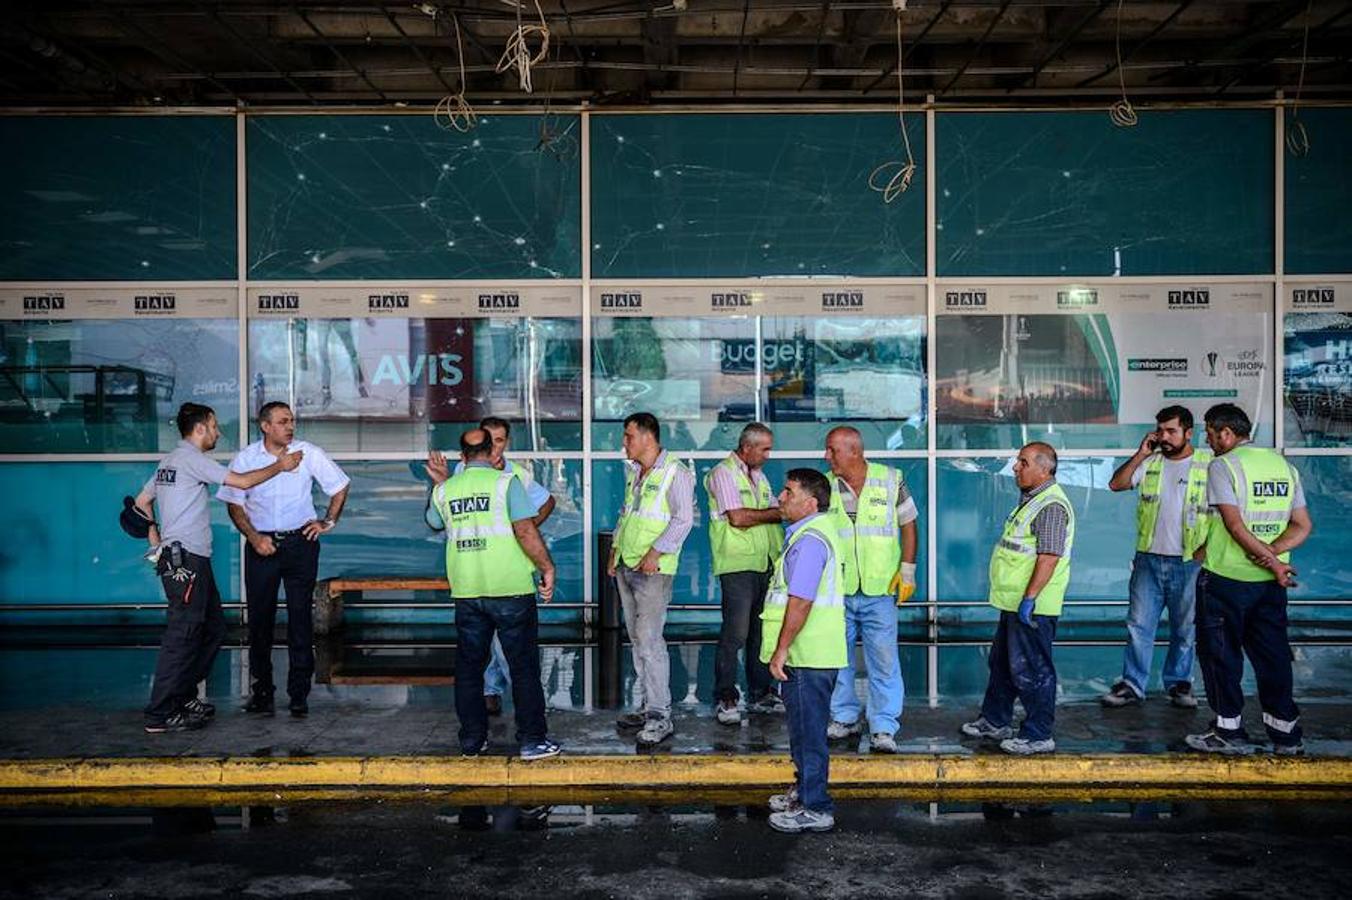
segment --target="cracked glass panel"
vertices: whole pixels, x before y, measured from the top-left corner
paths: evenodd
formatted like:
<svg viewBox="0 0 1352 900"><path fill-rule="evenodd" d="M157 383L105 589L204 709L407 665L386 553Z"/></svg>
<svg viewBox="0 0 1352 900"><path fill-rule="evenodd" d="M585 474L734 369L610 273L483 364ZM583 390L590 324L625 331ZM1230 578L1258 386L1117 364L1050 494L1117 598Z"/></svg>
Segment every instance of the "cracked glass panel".
<svg viewBox="0 0 1352 900"><path fill-rule="evenodd" d="M238 322L233 319L151 320L0 321L0 453L108 453L169 451L181 440L173 420L181 403L200 403L214 408L222 434L221 451L233 445L239 419Z"/></svg>
<svg viewBox="0 0 1352 900"><path fill-rule="evenodd" d="M1352 245L1347 226L1348 211L1352 206L1352 109L1302 108L1294 113L1288 109L1286 116L1287 133L1302 127L1309 144L1309 151L1300 157L1287 151L1284 162L1285 200L1285 270L1287 274L1352 273Z"/></svg>
<svg viewBox="0 0 1352 900"><path fill-rule="evenodd" d="M0 117L0 162L6 175L0 188L0 279L128 280L227 279L236 278L235 122L227 116L18 117Z"/></svg>
<svg viewBox="0 0 1352 900"><path fill-rule="evenodd" d="M1270 273L1274 268L1273 113L1264 110L1144 111L1136 128L1114 128L1105 112L939 114L937 124L937 263L939 276L1079 276Z"/></svg>
<svg viewBox="0 0 1352 900"><path fill-rule="evenodd" d="M791 275L916 276L925 274L924 121L920 115L907 115L908 134L918 165L908 190L889 204L869 186L869 175L879 165L904 158L895 114L734 114L597 116L591 119L593 277L671 277ZM895 165L877 176L883 186L897 171Z"/></svg>
<svg viewBox="0 0 1352 900"><path fill-rule="evenodd" d="M465 134L438 126L430 114L391 116L260 116L248 120L249 274L251 278L337 279L360 278L559 278L580 276L580 214L579 119L575 116L481 116L477 128Z"/></svg>

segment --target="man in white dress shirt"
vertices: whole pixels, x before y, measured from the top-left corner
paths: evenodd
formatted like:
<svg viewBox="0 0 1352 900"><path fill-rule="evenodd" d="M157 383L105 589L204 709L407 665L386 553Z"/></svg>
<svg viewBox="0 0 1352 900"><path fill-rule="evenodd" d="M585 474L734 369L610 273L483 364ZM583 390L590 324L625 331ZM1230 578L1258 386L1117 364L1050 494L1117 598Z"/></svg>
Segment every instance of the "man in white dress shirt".
<svg viewBox="0 0 1352 900"><path fill-rule="evenodd" d="M277 401L264 404L257 418L264 438L242 449L230 463L230 471L245 472L259 467L291 450L304 450L302 465L247 491L222 485L216 496L228 504L230 519L246 539L244 576L247 595L251 697L244 711L269 715L273 713L272 651L279 587L285 586L288 617L287 636L289 663L287 685L291 715L298 718L308 715L308 699L314 667L312 601L318 569L320 535L331 530L339 519L348 494L349 478L318 446L294 439L295 418L288 404ZM324 518L317 517L312 492L315 481L330 499Z"/></svg>

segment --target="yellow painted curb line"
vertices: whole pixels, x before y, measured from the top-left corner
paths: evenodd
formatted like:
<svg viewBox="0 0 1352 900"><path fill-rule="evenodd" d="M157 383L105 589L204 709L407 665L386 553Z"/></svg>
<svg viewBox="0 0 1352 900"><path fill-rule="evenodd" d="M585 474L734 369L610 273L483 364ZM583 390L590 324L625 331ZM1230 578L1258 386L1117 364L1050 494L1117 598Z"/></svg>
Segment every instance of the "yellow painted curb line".
<svg viewBox="0 0 1352 900"><path fill-rule="evenodd" d="M0 792L102 791L139 789L284 790L327 788L364 791L384 789L421 790L455 789L516 790L758 791L781 787L793 777L790 760L782 755L666 754L645 756L565 756L527 763L514 757L309 757L305 758L197 757L0 760ZM1352 758L1107 754L1018 757L989 755L904 754L891 757L832 757L831 785L845 790L945 790L969 792L992 789L1083 791L1131 789L1281 794L1301 790L1352 794Z"/></svg>

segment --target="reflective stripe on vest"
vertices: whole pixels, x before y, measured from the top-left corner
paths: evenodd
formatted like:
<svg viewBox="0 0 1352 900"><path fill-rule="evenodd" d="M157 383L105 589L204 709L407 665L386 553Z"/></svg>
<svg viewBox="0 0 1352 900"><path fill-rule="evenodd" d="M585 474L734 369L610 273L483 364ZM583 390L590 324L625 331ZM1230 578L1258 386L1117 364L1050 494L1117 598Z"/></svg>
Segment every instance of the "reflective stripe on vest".
<svg viewBox="0 0 1352 900"><path fill-rule="evenodd" d="M447 574L453 597L465 599L480 597L506 597L535 593L534 566L521 548L512 528L509 514L508 491L515 476L510 472L477 466L467 468L442 484L433 493L433 502L447 529L446 559Z"/></svg>
<svg viewBox="0 0 1352 900"><path fill-rule="evenodd" d="M639 496L637 506L633 500L639 469L637 464L627 465L625 475L625 507L617 526L614 539L620 561L633 569L666 529L671 519L668 491L682 463L668 453L663 464L654 466L639 485ZM659 554L659 571L663 574L675 574L679 559L679 551L669 554Z"/></svg>
<svg viewBox="0 0 1352 900"><path fill-rule="evenodd" d="M846 512L836 476L828 473L832 489L830 511L836 518L844 565L844 589L846 596L861 593L871 596L887 596L892 578L899 569L901 560L900 527L896 513L897 500L903 480L898 469L876 463L869 463L864 484L858 496L855 520L851 522Z"/></svg>
<svg viewBox="0 0 1352 900"><path fill-rule="evenodd" d="M1188 471L1188 482L1182 504L1182 558L1189 561L1195 552L1206 543L1210 522L1210 510L1206 498L1207 469L1213 456L1208 450L1193 450ZM1148 460L1140 483L1137 510L1137 524L1138 532L1136 549L1141 552L1150 552L1157 524L1162 493L1163 456L1157 453Z"/></svg>
<svg viewBox="0 0 1352 900"><path fill-rule="evenodd" d="M809 532L824 542L828 549L828 559L817 585L811 609L803 626L790 645L787 664L796 667L834 669L845 667L847 654L844 607L843 570L840 541L832 515L816 515L794 531L776 562L762 612L762 640L760 650L760 661L768 663L777 647L789 599L788 585L784 570L784 562L790 549Z"/></svg>
<svg viewBox="0 0 1352 900"><path fill-rule="evenodd" d="M1228 472L1245 526L1262 542L1270 544L1287 528L1299 480L1298 473L1281 455L1272 450L1240 445L1216 459ZM1204 568L1222 577L1251 582L1276 580L1271 571L1250 561L1246 552L1230 534L1221 517L1216 514L1208 536ZM1289 562L1289 552L1278 555L1283 562Z"/></svg>
<svg viewBox="0 0 1352 900"><path fill-rule="evenodd" d="M990 586L989 603L1004 611L1017 611L1035 567L1037 558L1037 541L1032 525L1038 513L1051 504L1064 506L1068 517L1065 547L1048 582L1039 593L1035 607L1036 615L1060 616L1069 578L1071 556L1075 531L1075 516L1073 508L1060 485L1053 483L1007 517L1001 538L997 541L991 557L989 571Z"/></svg>
<svg viewBox="0 0 1352 900"><path fill-rule="evenodd" d="M768 481L763 478L753 485L735 455L730 455L706 474L703 484L708 497L710 524L709 534L715 575L737 572L765 572L777 557L783 542L783 528L777 524L763 524L745 528L736 528L728 523L726 515L720 512L712 486L713 475L720 466L731 473L738 488L740 508L762 510L770 508L771 490Z"/></svg>

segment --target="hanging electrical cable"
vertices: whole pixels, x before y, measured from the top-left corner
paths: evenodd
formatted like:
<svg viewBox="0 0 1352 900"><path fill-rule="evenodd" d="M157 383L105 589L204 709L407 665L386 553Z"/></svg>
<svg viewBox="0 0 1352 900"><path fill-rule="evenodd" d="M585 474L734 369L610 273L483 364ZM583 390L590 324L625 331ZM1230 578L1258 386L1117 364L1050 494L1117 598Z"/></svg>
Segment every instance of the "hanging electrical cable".
<svg viewBox="0 0 1352 900"><path fill-rule="evenodd" d="M1110 106L1108 110L1111 122L1118 127L1134 127L1138 122L1137 113L1127 96L1121 48L1121 14L1124 0L1119 0L1116 15L1116 35L1115 39L1116 55L1116 66L1119 77L1119 84L1121 92L1121 98Z"/></svg>
<svg viewBox="0 0 1352 900"><path fill-rule="evenodd" d="M538 24L524 24L522 16L523 1L519 0L503 0L516 8L516 29L508 39L505 49L495 69L500 74L512 69L516 70L521 88L527 93L532 93L532 68L548 57L550 32L538 0L533 0L538 15ZM538 41L538 50L531 50L531 41Z"/></svg>
<svg viewBox="0 0 1352 900"><path fill-rule="evenodd" d="M1310 147L1310 140L1304 124L1299 120L1299 105L1308 58L1308 44L1312 6L1312 0L1308 1L1306 10L1297 88L1291 107L1290 120L1286 128L1285 141L1288 150L1294 157L1302 157L1308 154Z"/></svg>
<svg viewBox="0 0 1352 900"><path fill-rule="evenodd" d="M904 117L904 100L902 15L905 9L907 0L892 0L896 18L897 75L898 85L898 120L905 159L886 162L876 167L867 178L870 189L882 193L884 202L889 204L908 189L917 170ZM881 178L893 169L897 170L884 182Z"/></svg>
<svg viewBox="0 0 1352 900"><path fill-rule="evenodd" d="M457 61L459 72L459 89L438 102L433 111L434 122L441 128L466 133L473 129L477 124L477 115L465 97L466 85L466 74L461 29L456 14L451 12L450 17L453 24L456 38ZM437 12L432 12L434 26L437 18Z"/></svg>

